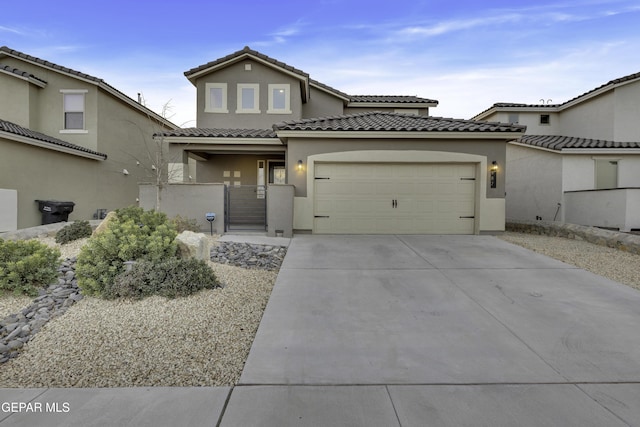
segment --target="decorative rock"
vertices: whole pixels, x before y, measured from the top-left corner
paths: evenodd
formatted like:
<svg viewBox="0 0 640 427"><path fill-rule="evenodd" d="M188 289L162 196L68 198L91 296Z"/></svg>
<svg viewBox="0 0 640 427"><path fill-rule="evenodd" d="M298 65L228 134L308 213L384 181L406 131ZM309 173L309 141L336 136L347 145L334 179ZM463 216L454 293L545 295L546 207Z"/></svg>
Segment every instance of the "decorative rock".
<svg viewBox="0 0 640 427"><path fill-rule="evenodd" d="M49 320L62 314L72 305L83 298L78 287L75 277L75 258L64 261L59 269L59 278L32 301L30 305L17 314L13 314L0 321L0 364L18 356L22 348Z"/></svg>
<svg viewBox="0 0 640 427"><path fill-rule="evenodd" d="M106 216L93 232L93 236L97 235L103 232L108 228L108 224L116 218L117 216L115 211L110 211Z"/></svg>
<svg viewBox="0 0 640 427"><path fill-rule="evenodd" d="M209 259L210 253L210 240L206 235L199 233L192 232L187 230L179 234L175 239L178 245L178 255L182 258L194 258L202 260L206 260Z"/></svg>
<svg viewBox="0 0 640 427"><path fill-rule="evenodd" d="M251 268L267 270L278 270L286 254L287 248L283 246L261 245L253 245L245 243L227 242L220 242L211 249L211 261L223 264L228 264L245 268Z"/></svg>

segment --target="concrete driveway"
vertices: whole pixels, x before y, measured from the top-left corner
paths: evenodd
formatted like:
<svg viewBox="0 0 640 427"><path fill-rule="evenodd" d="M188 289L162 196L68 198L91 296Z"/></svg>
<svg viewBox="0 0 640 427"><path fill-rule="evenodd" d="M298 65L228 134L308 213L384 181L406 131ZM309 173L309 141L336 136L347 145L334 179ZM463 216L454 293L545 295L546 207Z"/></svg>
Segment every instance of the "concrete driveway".
<svg viewBox="0 0 640 427"><path fill-rule="evenodd" d="M250 425L475 426L640 426L640 292L490 236L296 236L292 241L239 383L232 391L222 419L222 426Z"/></svg>

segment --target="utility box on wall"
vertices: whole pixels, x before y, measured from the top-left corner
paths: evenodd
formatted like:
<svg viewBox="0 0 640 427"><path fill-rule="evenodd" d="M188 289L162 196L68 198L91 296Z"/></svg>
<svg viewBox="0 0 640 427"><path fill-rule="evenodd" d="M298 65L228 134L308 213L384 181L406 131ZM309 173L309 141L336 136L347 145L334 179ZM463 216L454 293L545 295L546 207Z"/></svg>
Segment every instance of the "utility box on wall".
<svg viewBox="0 0 640 427"><path fill-rule="evenodd" d="M18 211L17 210L18 203L17 194L17 190L7 189L0 189L0 232L13 231L17 230Z"/></svg>

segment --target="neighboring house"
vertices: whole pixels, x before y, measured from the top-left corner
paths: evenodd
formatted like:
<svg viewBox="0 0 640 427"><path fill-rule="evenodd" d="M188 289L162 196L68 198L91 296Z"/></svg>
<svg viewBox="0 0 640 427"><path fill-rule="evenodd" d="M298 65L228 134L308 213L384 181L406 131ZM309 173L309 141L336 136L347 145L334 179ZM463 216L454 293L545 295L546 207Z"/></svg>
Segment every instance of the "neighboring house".
<svg viewBox="0 0 640 427"><path fill-rule="evenodd" d="M270 235L281 231L287 236L291 231L319 233L477 234L505 230L504 186L506 142L524 134L524 126L430 117L429 109L438 105L437 101L413 96L351 96L314 80L304 72L249 48L237 52L187 71L185 75L197 89L197 127L158 133L155 137L169 144L171 158L180 159L169 166L176 185L166 191L164 209L197 218L208 230L204 217L206 211L217 213L216 232L222 232L257 223L267 228ZM147 208L153 206L147 189L141 187L141 204ZM234 201L242 199L250 200L236 205ZM263 208L249 207L253 201Z"/></svg>
<svg viewBox="0 0 640 427"><path fill-rule="evenodd" d="M527 125L526 135L508 143L507 150L507 169L506 186L507 218L530 220L543 219L624 230L640 229L640 72L614 80L561 104L543 104L537 105L506 103L498 103L473 118L477 120L493 120Z"/></svg>
<svg viewBox="0 0 640 427"><path fill-rule="evenodd" d="M175 129L176 126L98 78L4 47L0 47L0 185L2 201L0 205L0 232L15 228L24 228L41 224L42 217L35 200L69 201L76 203L69 219L93 219L99 209L111 210L137 203L138 182L151 179L144 173L152 168L150 157L155 155L152 134L159 131Z"/></svg>

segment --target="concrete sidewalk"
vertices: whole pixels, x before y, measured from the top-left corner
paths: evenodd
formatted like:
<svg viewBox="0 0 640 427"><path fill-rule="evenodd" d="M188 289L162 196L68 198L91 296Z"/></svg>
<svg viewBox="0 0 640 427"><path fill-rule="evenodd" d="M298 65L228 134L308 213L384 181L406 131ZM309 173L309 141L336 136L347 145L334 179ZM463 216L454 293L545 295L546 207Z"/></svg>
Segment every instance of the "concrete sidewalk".
<svg viewBox="0 0 640 427"><path fill-rule="evenodd" d="M363 426L640 426L640 292L489 236L296 236L291 243L238 386L231 388L195 388L0 390L3 407L0 417L0 426L90 425ZM11 413L10 402L40 404L41 412Z"/></svg>

